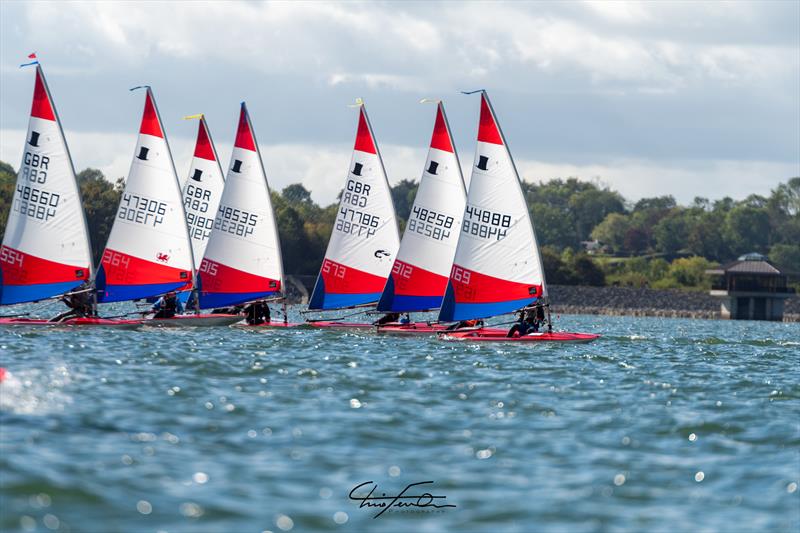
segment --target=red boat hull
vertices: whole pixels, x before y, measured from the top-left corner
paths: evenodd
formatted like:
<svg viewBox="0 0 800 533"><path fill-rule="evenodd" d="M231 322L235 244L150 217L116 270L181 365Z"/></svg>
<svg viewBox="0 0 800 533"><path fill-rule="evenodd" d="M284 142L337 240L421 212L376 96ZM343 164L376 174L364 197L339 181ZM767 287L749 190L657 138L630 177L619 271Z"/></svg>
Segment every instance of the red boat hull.
<svg viewBox="0 0 800 533"><path fill-rule="evenodd" d="M377 333L404 335L431 335L446 331L448 326L440 324L430 324L426 322L415 322L417 323L401 324L389 324L377 327Z"/></svg>
<svg viewBox="0 0 800 533"><path fill-rule="evenodd" d="M590 342L600 337L600 335L594 334L566 332L549 332L535 333L523 336L506 337L508 330L495 328L482 328L469 331L456 331L439 334L442 340L491 342L562 342L585 343Z"/></svg>
<svg viewBox="0 0 800 533"><path fill-rule="evenodd" d="M256 325L246 324L248 323L237 324L236 327L251 328L293 328L307 325L304 323L297 323L278 321L271 321Z"/></svg>
<svg viewBox="0 0 800 533"><path fill-rule="evenodd" d="M337 321L309 321L305 325L318 328L328 328L351 329L369 329L376 327L370 323L343 322Z"/></svg>
<svg viewBox="0 0 800 533"><path fill-rule="evenodd" d="M106 327L131 328L135 328L142 325L142 319L117 319L95 318L74 318L59 322L51 322L45 319L20 318L0 318L0 326L83 326Z"/></svg>

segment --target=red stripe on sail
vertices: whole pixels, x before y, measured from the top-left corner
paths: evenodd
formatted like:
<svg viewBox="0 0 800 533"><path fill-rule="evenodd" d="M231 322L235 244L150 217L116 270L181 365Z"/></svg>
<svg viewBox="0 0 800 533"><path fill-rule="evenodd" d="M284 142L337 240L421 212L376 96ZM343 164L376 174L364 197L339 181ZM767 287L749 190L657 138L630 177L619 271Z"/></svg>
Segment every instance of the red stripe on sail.
<svg viewBox="0 0 800 533"><path fill-rule="evenodd" d="M256 151L255 142L249 124L247 117L247 111L244 102L241 107L240 117L235 140L235 147L237 147L253 151Z"/></svg>
<svg viewBox="0 0 800 533"><path fill-rule="evenodd" d="M198 132L194 156L208 160L215 161L214 151L207 131L205 121L201 119L199 122Z"/></svg>
<svg viewBox="0 0 800 533"><path fill-rule="evenodd" d="M281 290L280 280L276 280L250 273L216 262L204 258L199 268L200 286L203 293L245 293L276 292Z"/></svg>
<svg viewBox="0 0 800 533"><path fill-rule="evenodd" d="M394 286L394 294L400 296L443 296L447 284L448 278L410 264L396 260L391 275Z"/></svg>
<svg viewBox="0 0 800 533"><path fill-rule="evenodd" d="M467 269L454 264L451 271L450 282L454 290L456 303L492 303L540 297L542 293L542 285L520 283L498 278Z"/></svg>
<svg viewBox="0 0 800 533"><path fill-rule="evenodd" d="M7 246L1 246L0 251L0 268L2 272L2 284L7 285L23 285L57 283L89 279L89 266L76 266L59 263L25 253Z"/></svg>
<svg viewBox="0 0 800 533"><path fill-rule="evenodd" d="M446 125L442 110L441 104L439 104L432 137L430 147L453 153L454 152L451 139L448 131Z"/></svg>
<svg viewBox="0 0 800 533"><path fill-rule="evenodd" d="M55 115L45 87L41 72L37 67L34 92L31 112L31 116L47 120L55 121Z"/></svg>
<svg viewBox="0 0 800 533"><path fill-rule="evenodd" d="M373 139L368 126L364 109L360 108L358 127L354 149L360 151L375 154L377 153Z"/></svg>
<svg viewBox="0 0 800 533"><path fill-rule="evenodd" d="M133 256L109 249L105 249L101 263L106 279L106 285L142 285L187 282L186 288L191 288L191 272Z"/></svg>
<svg viewBox="0 0 800 533"><path fill-rule="evenodd" d="M330 294L348 294L381 293L386 283L386 278L368 273L327 259L324 259L320 273L324 282L325 293Z"/></svg>
<svg viewBox="0 0 800 533"><path fill-rule="evenodd" d="M503 144L503 142L494 118L485 95L482 95L481 100L480 122L478 136L478 141L501 145Z"/></svg>
<svg viewBox="0 0 800 533"><path fill-rule="evenodd" d="M146 94L146 99L140 130L140 134L146 134L158 137L163 138L163 132L156 111L154 101L153 103L151 92L148 90Z"/></svg>

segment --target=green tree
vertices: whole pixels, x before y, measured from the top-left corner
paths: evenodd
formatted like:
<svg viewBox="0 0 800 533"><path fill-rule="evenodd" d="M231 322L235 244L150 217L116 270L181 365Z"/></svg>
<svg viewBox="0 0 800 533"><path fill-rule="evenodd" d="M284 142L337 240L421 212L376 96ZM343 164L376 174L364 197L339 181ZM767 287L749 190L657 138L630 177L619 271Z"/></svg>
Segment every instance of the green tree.
<svg viewBox="0 0 800 533"><path fill-rule="evenodd" d="M594 228L591 234L592 238L609 247L613 252L618 253L622 252L625 248L625 241L626 235L631 227L630 217L619 213L611 213L606 216L604 220Z"/></svg>
<svg viewBox="0 0 800 533"><path fill-rule="evenodd" d="M16 178L16 173L10 165L4 162L0 161L0 225L0 240L3 237L9 214L15 188Z"/></svg>
<svg viewBox="0 0 800 533"><path fill-rule="evenodd" d="M569 199L569 211L571 215L570 219L574 225L576 240L581 241L588 239L594 227L600 223L611 213L625 213L624 199L616 192L607 189L603 190L592 188L572 194Z"/></svg>
<svg viewBox="0 0 800 533"><path fill-rule="evenodd" d="M576 285L578 281L575 274L563 260L557 250L551 246L545 246L541 248L542 261L547 282L551 284L564 285Z"/></svg>
<svg viewBox="0 0 800 533"><path fill-rule="evenodd" d="M775 244L770 248L769 259L779 267L793 274L800 274L800 245L796 244Z"/></svg>
<svg viewBox="0 0 800 533"><path fill-rule="evenodd" d="M542 202L537 202L530 205L530 211L539 244L554 246L558 248L567 247L577 247L579 243L575 236L575 232L573 224L569 217L564 215L564 212L558 208Z"/></svg>
<svg viewBox="0 0 800 533"><path fill-rule="evenodd" d="M92 247L93 260L95 265L99 263L114 221L124 184L123 178L119 178L115 185L108 181L100 170L87 168L76 175L87 223Z"/></svg>
<svg viewBox="0 0 800 533"><path fill-rule="evenodd" d="M400 223L400 231L402 232L409 217L414 201L418 187L418 183L407 179L403 179L391 189L391 194L397 216Z"/></svg>
<svg viewBox="0 0 800 533"><path fill-rule="evenodd" d="M582 253L574 255L571 266L578 284L582 285L597 286L605 286L605 274L586 253Z"/></svg>
<svg viewBox="0 0 800 533"><path fill-rule="evenodd" d="M731 256L723 235L723 230L725 217L725 213L718 211L704 212L694 219L688 230L687 241L687 247L690 252L696 255L719 261L725 260Z"/></svg>
<svg viewBox="0 0 800 533"><path fill-rule="evenodd" d="M752 207L745 205L738 205L727 213L723 233L726 243L734 255L738 255L750 252L766 253L768 248L770 233L770 217L767 209Z"/></svg>
<svg viewBox="0 0 800 533"><path fill-rule="evenodd" d="M686 247L688 243L689 232L692 224L691 215L690 211L682 208L674 208L657 223L653 230L653 234L658 251L668 254L673 254Z"/></svg>
<svg viewBox="0 0 800 533"><path fill-rule="evenodd" d="M676 259L670 266L668 272L668 277L673 279L679 286L686 287L709 289L711 284L711 279L704 272L715 264L701 257L693 256L694 257Z"/></svg>
<svg viewBox="0 0 800 533"><path fill-rule="evenodd" d="M298 184L291 184L283 189L281 195L290 205L296 205L309 206L313 205L313 201L311 197L311 192L306 189L302 184L296 183Z"/></svg>

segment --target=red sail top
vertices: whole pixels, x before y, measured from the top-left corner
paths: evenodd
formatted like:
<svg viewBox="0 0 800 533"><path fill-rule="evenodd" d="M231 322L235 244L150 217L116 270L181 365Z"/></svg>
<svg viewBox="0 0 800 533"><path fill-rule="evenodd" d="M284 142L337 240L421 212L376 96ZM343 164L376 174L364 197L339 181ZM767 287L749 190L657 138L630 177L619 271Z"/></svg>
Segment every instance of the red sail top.
<svg viewBox="0 0 800 533"><path fill-rule="evenodd" d="M478 137L478 141L501 145L503 144L503 141L489 105L486 95L482 93L481 103L480 119Z"/></svg>
<svg viewBox="0 0 800 533"><path fill-rule="evenodd" d="M43 76L40 69L37 67L34 92L31 112L31 116L47 120L55 121L55 115L44 84Z"/></svg>
<svg viewBox="0 0 800 533"><path fill-rule="evenodd" d="M367 123L365 112L362 106L360 110L358 127L354 149L360 151L375 154L377 153L373 139Z"/></svg>
<svg viewBox="0 0 800 533"><path fill-rule="evenodd" d="M194 156L208 160L215 161L215 154L207 131L207 127L204 118L200 118L197 138Z"/></svg>
<svg viewBox="0 0 800 533"><path fill-rule="evenodd" d="M256 152L255 141L249 124L247 110L245 104L242 103L239 122L234 146Z"/></svg>
<svg viewBox="0 0 800 533"><path fill-rule="evenodd" d="M454 152L451 138L446 125L441 104L439 104L432 137L430 147L453 153Z"/></svg>
<svg viewBox="0 0 800 533"><path fill-rule="evenodd" d="M140 130L140 134L146 134L158 137L163 138L162 130L156 110L151 91L147 89L145 105Z"/></svg>

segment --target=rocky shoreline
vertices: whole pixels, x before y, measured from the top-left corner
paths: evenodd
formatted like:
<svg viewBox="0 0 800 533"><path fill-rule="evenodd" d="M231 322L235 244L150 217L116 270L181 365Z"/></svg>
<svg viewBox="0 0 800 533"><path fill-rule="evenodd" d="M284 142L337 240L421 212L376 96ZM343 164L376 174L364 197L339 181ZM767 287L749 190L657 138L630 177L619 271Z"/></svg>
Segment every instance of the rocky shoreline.
<svg viewBox="0 0 800 533"><path fill-rule="evenodd" d="M707 291L687 291L674 289L660 290L644 288L548 285L553 312L563 314L584 314L626 316L643 316L706 319L720 319L720 309L721 299L709 295ZM294 303L304 303L312 292L315 276L287 276L287 290L290 300ZM800 322L800 297L796 296L785 301L784 322Z"/></svg>
<svg viewBox="0 0 800 533"><path fill-rule="evenodd" d="M584 314L668 317L675 318L720 319L720 309L721 299L710 295L705 291L686 291L674 289L660 290L644 288L609 287L569 286L553 285L549 287L553 312L567 314ZM800 297L796 296L785 301L784 322L800 322Z"/></svg>

